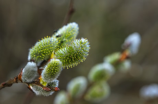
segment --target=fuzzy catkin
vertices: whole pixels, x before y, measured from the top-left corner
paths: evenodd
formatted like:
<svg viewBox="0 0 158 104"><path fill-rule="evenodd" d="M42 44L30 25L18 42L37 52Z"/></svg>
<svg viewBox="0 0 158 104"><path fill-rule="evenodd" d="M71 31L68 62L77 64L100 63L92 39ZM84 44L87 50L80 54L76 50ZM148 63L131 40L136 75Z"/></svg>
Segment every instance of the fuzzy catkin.
<svg viewBox="0 0 158 104"><path fill-rule="evenodd" d="M53 51L57 48L58 40L54 37L49 37L45 38L36 43L35 46L34 46L30 49L29 54L28 60L30 61L31 60L35 61L37 64L40 64L42 61L47 60L49 59Z"/></svg>
<svg viewBox="0 0 158 104"><path fill-rule="evenodd" d="M28 62L27 64L22 71L22 81L25 82L32 82L35 78L37 75L37 68L36 63L32 62Z"/></svg>
<svg viewBox="0 0 158 104"><path fill-rule="evenodd" d="M90 88L86 94L85 96L85 100L92 102L93 102L97 103L102 101L104 99L108 97L110 93L110 88L108 84L105 82L104 81L96 83L91 87Z"/></svg>
<svg viewBox="0 0 158 104"><path fill-rule="evenodd" d="M81 96L85 90L87 86L87 80L84 76L80 76L78 77L77 77L73 79L68 83L67 88L68 91L70 95L70 97L75 98L77 98Z"/></svg>
<svg viewBox="0 0 158 104"><path fill-rule="evenodd" d="M41 81L42 79L41 83L43 81L47 83L53 82L53 80L57 78L62 70L62 62L58 59L51 59L50 61L46 66L42 72L41 77Z"/></svg>
<svg viewBox="0 0 158 104"><path fill-rule="evenodd" d="M42 90L44 89L40 86L35 84L30 84L29 86L33 92L37 95L40 95L47 96L51 95L55 92L53 91L48 91Z"/></svg>
<svg viewBox="0 0 158 104"><path fill-rule="evenodd" d="M48 83L48 86L53 87L58 87L59 85L59 80L55 80L57 79L54 80L50 83Z"/></svg>
<svg viewBox="0 0 158 104"><path fill-rule="evenodd" d="M73 67L79 64L79 63L84 61L88 55L88 54L90 47L89 43L87 39L83 39L84 38L77 40L77 39L72 42L70 46L66 47L61 49L56 52L56 58L60 60L62 62L63 66L63 67L67 67L68 68Z"/></svg>
<svg viewBox="0 0 158 104"><path fill-rule="evenodd" d="M55 98L54 103L55 104L69 104L69 100L66 92L64 91L62 91L58 93Z"/></svg>
<svg viewBox="0 0 158 104"><path fill-rule="evenodd" d="M71 23L70 23L64 26L57 31L53 36L54 36L58 39L59 43L58 44L58 48L60 48L65 47L65 46L70 44L75 38L76 40L76 38L78 34L79 28L77 23L73 22Z"/></svg>
<svg viewBox="0 0 158 104"><path fill-rule="evenodd" d="M104 80L102 81L104 81L108 80L114 73L114 69L115 71L114 67L109 63L105 62L104 63L98 64L93 67L90 71L88 75L88 79L92 82L96 82Z"/></svg>

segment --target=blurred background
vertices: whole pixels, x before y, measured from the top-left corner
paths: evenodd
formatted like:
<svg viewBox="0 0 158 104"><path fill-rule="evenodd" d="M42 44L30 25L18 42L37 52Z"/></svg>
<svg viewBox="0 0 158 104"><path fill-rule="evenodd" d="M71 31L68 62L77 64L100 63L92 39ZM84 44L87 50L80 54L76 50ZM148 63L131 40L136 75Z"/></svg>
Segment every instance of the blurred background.
<svg viewBox="0 0 158 104"><path fill-rule="evenodd" d="M59 88L66 91L66 86L69 81L73 78L77 76L87 76L90 69L96 64L103 62L103 59L105 56L114 52L121 51L121 46L127 36L133 32L137 32L141 34L142 42L138 54L132 57L132 66L129 72L125 73L116 73L108 82L111 87L111 95L100 104L145 104L146 102L139 95L139 90L145 85L153 84L154 83L158 83L158 40L157 42L158 36L158 0L75 0L74 5L75 11L71 18L70 22L74 22L78 23L80 28L78 38L84 37L88 39L90 43L91 47L89 54L85 62L79 64L78 66L71 69L64 69L59 77L60 83ZM69 0L0 0L0 83L5 81L16 76L25 65L27 62L28 51L37 41L46 36L51 36L53 33L53 31L59 29L62 25L69 6ZM0 91L0 104L24 104L26 97L30 91L26 88L28 87L23 84L14 84L12 87L6 88ZM36 96L33 98L31 104L53 104L53 100L56 94L56 93L48 97ZM148 104L158 104L158 102L151 102Z"/></svg>

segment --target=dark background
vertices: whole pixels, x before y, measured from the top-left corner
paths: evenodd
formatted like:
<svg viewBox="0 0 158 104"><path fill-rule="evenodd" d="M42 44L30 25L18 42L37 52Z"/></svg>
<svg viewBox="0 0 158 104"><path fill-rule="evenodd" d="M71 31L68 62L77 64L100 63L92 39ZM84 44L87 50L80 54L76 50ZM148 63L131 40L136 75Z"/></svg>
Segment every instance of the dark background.
<svg viewBox="0 0 158 104"><path fill-rule="evenodd" d="M158 83L158 65L157 67L158 59L158 13L158 0L75 0L74 4L75 12L72 17L70 22L74 22L78 23L80 28L78 38L84 37L88 39L90 43L91 47L89 54L85 62L79 64L78 66L71 69L64 69L58 79L60 80L60 84L59 89L65 90L68 82L73 78L80 75L87 76L88 72L95 64L103 62L103 58L107 55L117 51L121 51L121 46L125 38L130 34L134 32L139 32L142 38L142 42L138 54L132 57L132 66L129 72L125 73L117 72L108 82L111 87L111 94L108 98L104 100L102 104L144 104L144 100L140 98L139 91L142 86L154 83ZM52 36L53 31L61 27L66 14L68 10L69 0L0 0L0 83L4 81L17 75L27 62L28 51L37 41L46 36ZM26 97L29 91L25 85L21 84L16 84L11 87L7 88L0 91L0 104L23 104L24 100ZM37 96L32 100L31 104L53 104L53 100L56 93L51 96L47 97ZM153 104L158 104L158 103L154 102Z"/></svg>

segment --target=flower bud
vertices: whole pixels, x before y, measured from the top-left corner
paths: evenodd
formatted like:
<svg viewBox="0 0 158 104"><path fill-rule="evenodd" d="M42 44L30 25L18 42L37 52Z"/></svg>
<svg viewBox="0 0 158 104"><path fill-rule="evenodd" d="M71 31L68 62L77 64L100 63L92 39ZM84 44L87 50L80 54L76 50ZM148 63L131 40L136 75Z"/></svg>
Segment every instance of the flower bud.
<svg viewBox="0 0 158 104"><path fill-rule="evenodd" d="M108 84L103 81L104 82L100 82L96 83L91 87L90 88L86 94L85 96L85 100L92 102L98 103L99 102L100 102L109 96L110 92L110 88Z"/></svg>
<svg viewBox="0 0 158 104"><path fill-rule="evenodd" d="M50 83L48 83L48 86L53 87L58 87L59 85L59 80L55 80L57 79L54 80Z"/></svg>
<svg viewBox="0 0 158 104"><path fill-rule="evenodd" d="M131 61L129 60L125 60L121 62L116 65L115 64L115 69L122 72L125 72L129 70L131 66Z"/></svg>
<svg viewBox="0 0 158 104"><path fill-rule="evenodd" d="M40 95L47 96L51 95L55 92L51 90L52 91L46 91L43 89L44 88L40 86L35 84L30 84L29 87L36 95Z"/></svg>
<svg viewBox="0 0 158 104"><path fill-rule="evenodd" d="M60 49L56 52L56 58L60 60L62 62L63 66L63 67L67 67L67 68L71 67L75 67L74 66L79 64L79 63L84 61L88 55L89 50L90 48L88 40L81 38L83 39L77 40L77 39L72 42L71 45L64 48Z"/></svg>
<svg viewBox="0 0 158 104"><path fill-rule="evenodd" d="M28 62L26 66L23 68L22 73L22 77L21 77L23 82L32 82L35 78L37 75L37 68L36 63L32 62Z"/></svg>
<svg viewBox="0 0 158 104"><path fill-rule="evenodd" d="M136 32L131 34L125 39L125 41L122 46L123 46L123 49L129 49L130 50L130 54L133 55L137 53L138 51L139 46L141 42L141 38L139 33Z"/></svg>
<svg viewBox="0 0 158 104"><path fill-rule="evenodd" d="M148 85L141 88L140 92L140 96L145 99L147 100L156 99L158 98L158 84L150 84L152 85Z"/></svg>
<svg viewBox="0 0 158 104"><path fill-rule="evenodd" d="M65 91L62 91L58 93L55 98L54 103L55 104L69 104L69 101L67 95Z"/></svg>
<svg viewBox="0 0 158 104"><path fill-rule="evenodd" d="M68 92L72 99L73 98L77 98L81 96L85 90L87 86L87 81L85 77L81 76L79 77L77 77L73 79L68 83L67 88Z"/></svg>
<svg viewBox="0 0 158 104"><path fill-rule="evenodd" d="M105 80L109 79L114 73L114 69L112 65L106 62L103 62L105 63L95 65L90 71L88 77L88 79L92 82L98 81Z"/></svg>
<svg viewBox="0 0 158 104"><path fill-rule="evenodd" d="M57 31L53 36L57 37L57 38L59 42L58 46L59 45L58 47L60 48L65 47L65 46L70 44L75 38L76 40L76 38L78 34L79 28L77 23L73 22L71 23L70 23L64 26Z"/></svg>
<svg viewBox="0 0 158 104"><path fill-rule="evenodd" d="M54 37L49 37L45 38L36 43L34 47L31 48L29 54L28 58L29 62L31 60L33 60L39 65L42 61L47 60L49 59L53 51L57 48L58 40Z"/></svg>
<svg viewBox="0 0 158 104"><path fill-rule="evenodd" d="M40 82L45 81L43 82L49 83L53 82L53 80L57 78L62 70L62 62L58 59L51 59L50 61L46 66L42 72L40 80Z"/></svg>
<svg viewBox="0 0 158 104"><path fill-rule="evenodd" d="M121 53L120 52L116 52L116 53L111 54L107 56L104 58L104 62L107 62L113 65L114 64L119 61L120 57L121 57Z"/></svg>

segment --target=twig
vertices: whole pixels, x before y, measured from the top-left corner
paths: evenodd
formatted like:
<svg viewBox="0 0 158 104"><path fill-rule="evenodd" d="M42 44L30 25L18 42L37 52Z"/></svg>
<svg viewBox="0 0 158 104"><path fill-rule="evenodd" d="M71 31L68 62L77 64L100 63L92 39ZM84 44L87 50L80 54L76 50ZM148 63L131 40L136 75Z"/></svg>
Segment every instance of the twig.
<svg viewBox="0 0 158 104"><path fill-rule="evenodd" d="M55 91L59 91L59 88L55 87L45 87L41 84L40 84L39 80L37 80L30 82L21 82L18 78L18 76L12 79L7 80L7 81L0 84L0 90L6 87L10 87L15 83L23 83L27 85L28 85L28 88L30 84L35 84L42 87L43 89L43 90L47 91L50 90L48 91L52 90Z"/></svg>
<svg viewBox="0 0 158 104"><path fill-rule="evenodd" d="M11 84L18 83L18 75L17 77L7 80L7 81L0 84L0 90L6 87L9 87L13 85Z"/></svg>
<svg viewBox="0 0 158 104"><path fill-rule="evenodd" d="M69 9L66 15L64 20L63 25L65 25L69 22L71 17L75 10L73 6L74 0L70 0Z"/></svg>

